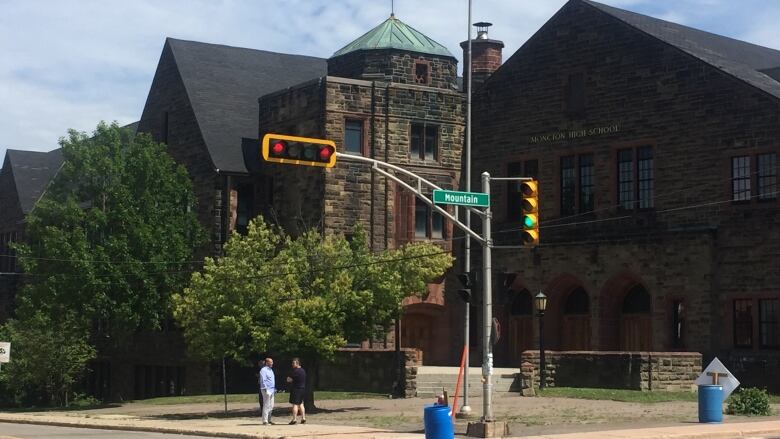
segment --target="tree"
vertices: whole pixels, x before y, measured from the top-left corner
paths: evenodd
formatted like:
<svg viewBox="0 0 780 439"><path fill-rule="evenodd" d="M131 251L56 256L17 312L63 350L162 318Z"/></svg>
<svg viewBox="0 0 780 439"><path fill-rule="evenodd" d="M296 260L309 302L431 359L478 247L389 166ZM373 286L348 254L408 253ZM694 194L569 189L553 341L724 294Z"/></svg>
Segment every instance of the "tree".
<svg viewBox="0 0 780 439"><path fill-rule="evenodd" d="M133 133L114 124L101 123L92 135L71 130L68 139L61 140L64 163L45 195L27 218L27 243L18 247L19 258L31 281L19 297L21 317L30 309L43 311L51 318L74 315L87 322L98 322L109 325L112 334L122 334L139 329L155 328L171 313L169 292L182 289L189 275L194 251L202 241L204 235L193 210L195 199L187 172L167 154L165 145L154 142L149 135Z"/></svg>
<svg viewBox="0 0 780 439"><path fill-rule="evenodd" d="M10 403L24 406L54 404L67 406L72 397L74 384L83 376L86 364L95 357L95 350L88 342L82 326L69 319L61 319L55 324L44 313L35 313L23 321L15 320L8 322L1 331L3 340L12 342L13 350L13 358L11 362L3 366L0 376L0 386L3 390L3 398Z"/></svg>
<svg viewBox="0 0 780 439"><path fill-rule="evenodd" d="M68 138L60 140L64 162L45 194L27 218L26 243L17 246L17 254L28 280L17 296L16 320L8 329L39 328L41 340L47 337L46 326L65 330L68 344L77 347L78 358L87 358L83 345L99 339L116 345L128 335L139 329L155 329L171 314L170 293L184 287L191 271L194 251L203 240L204 234L194 213L195 199L187 172L167 154L165 145L154 142L148 134L135 134L115 124L100 123L92 135L71 130ZM17 351L14 361L25 362L24 353ZM84 360L73 363L83 368Z"/></svg>
<svg viewBox="0 0 780 439"><path fill-rule="evenodd" d="M184 330L185 337L192 349L208 359L218 359L224 356L241 360L255 353L269 351L299 355L308 360L310 369L315 369L318 358L329 358L349 340L361 340L385 333L401 311L403 298L426 293L426 283L442 275L451 265L453 260L449 253L430 243L417 243L375 254L369 251L365 234L359 227L350 243L341 235L322 235L313 229L294 239L259 217L250 222L246 236L234 233L224 247L224 255L217 259L206 258L202 272L193 273L189 287L173 296L175 317Z"/></svg>

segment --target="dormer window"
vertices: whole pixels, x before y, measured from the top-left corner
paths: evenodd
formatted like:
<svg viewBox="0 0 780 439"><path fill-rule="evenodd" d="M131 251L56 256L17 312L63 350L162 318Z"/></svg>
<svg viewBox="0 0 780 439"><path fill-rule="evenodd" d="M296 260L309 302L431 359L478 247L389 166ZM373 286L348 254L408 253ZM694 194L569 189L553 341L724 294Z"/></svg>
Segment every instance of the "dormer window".
<svg viewBox="0 0 780 439"><path fill-rule="evenodd" d="M421 84L425 85L429 84L429 63L424 61L415 61L414 70L414 83Z"/></svg>

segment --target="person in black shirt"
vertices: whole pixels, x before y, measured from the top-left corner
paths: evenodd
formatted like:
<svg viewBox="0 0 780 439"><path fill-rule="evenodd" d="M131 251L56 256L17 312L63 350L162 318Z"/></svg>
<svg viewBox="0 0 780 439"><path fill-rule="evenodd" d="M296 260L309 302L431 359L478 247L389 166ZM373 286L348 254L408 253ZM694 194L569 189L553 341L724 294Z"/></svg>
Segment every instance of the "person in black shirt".
<svg viewBox="0 0 780 439"><path fill-rule="evenodd" d="M306 378L306 371L301 367L299 358L294 358L292 361L292 371L286 380L289 385L292 419L289 423L289 425L293 425L297 423L297 415L300 410L301 424L306 424L305 410L303 402L305 390Z"/></svg>

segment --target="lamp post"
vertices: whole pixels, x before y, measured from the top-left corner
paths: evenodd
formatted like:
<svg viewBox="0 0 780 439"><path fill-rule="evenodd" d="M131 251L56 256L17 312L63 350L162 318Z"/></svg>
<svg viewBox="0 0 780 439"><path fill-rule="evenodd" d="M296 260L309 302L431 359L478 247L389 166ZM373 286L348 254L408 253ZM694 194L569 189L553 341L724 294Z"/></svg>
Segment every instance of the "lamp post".
<svg viewBox="0 0 780 439"><path fill-rule="evenodd" d="M539 388L542 389L546 388L546 364L543 337L543 319L547 304L547 296L541 290L534 298L535 306L539 320L539 337L540 363L540 383Z"/></svg>

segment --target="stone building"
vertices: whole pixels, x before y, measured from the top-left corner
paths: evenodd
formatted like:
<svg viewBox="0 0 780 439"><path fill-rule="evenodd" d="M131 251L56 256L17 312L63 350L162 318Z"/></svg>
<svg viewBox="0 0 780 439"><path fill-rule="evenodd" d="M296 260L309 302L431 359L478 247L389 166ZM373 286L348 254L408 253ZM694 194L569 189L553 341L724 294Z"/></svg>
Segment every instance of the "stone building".
<svg viewBox="0 0 780 439"><path fill-rule="evenodd" d="M506 339L496 349L497 363L517 366L523 349L536 348L536 321L532 314L531 295L543 290L549 298L544 337L546 346L552 350L695 351L724 360L744 383L776 386L780 342L780 212L777 194L777 155L780 150L780 52L585 0L571 0L482 85L474 99L473 169L497 175L538 177L541 196L541 246L532 250L497 250L493 257L494 269L518 274L509 293L500 297L496 312L505 327ZM497 245L519 244L520 219L518 186L493 184L494 235Z"/></svg>
<svg viewBox="0 0 780 439"><path fill-rule="evenodd" d="M333 140L341 152L365 156L403 167L444 188L458 188L463 131L463 97L457 85L456 61L446 48L392 16L381 24L335 53L327 62L327 75L262 97L259 101L259 136L269 133L293 134ZM361 224L367 232L373 250L392 248L417 240L429 240L451 250L453 233L451 225L411 193L370 170L367 164L342 160L330 170L262 163L255 181L273 181L272 212L286 228L319 227L327 233L340 233L349 236L356 225ZM450 329L458 327L445 308L444 286L443 282L429 285L429 294L424 301L409 297L399 330L373 346L393 348L395 336L401 336L401 346L422 348L425 364L447 364L450 360L449 345Z"/></svg>
<svg viewBox="0 0 780 439"><path fill-rule="evenodd" d="M63 158L59 149L48 152L25 151L9 149L6 153L0 173L0 226L0 324L12 315L17 289L20 285L21 269L11 244L24 239L25 219L45 191L49 182L60 168Z"/></svg>

